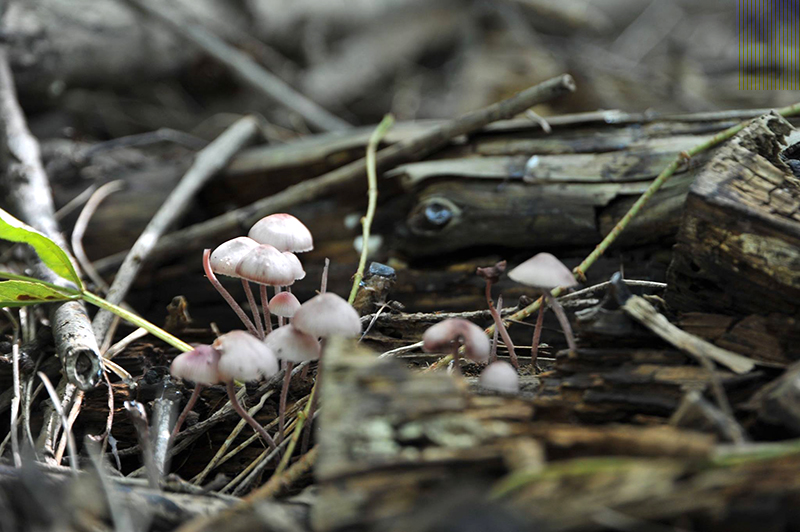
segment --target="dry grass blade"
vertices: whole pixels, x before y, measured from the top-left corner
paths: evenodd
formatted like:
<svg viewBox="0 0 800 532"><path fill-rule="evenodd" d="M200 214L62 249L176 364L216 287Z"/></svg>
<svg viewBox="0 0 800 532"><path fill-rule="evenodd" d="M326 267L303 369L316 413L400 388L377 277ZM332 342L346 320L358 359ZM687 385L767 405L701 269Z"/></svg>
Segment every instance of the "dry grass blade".
<svg viewBox="0 0 800 532"><path fill-rule="evenodd" d="M50 397L54 409L61 419L62 426L64 431L67 436L67 446L70 459L70 467L74 473L78 473L78 465L76 447L73 434L72 434L69 423L65 415L60 403L58 394L47 376L42 372L38 372L37 374L44 385Z"/></svg>

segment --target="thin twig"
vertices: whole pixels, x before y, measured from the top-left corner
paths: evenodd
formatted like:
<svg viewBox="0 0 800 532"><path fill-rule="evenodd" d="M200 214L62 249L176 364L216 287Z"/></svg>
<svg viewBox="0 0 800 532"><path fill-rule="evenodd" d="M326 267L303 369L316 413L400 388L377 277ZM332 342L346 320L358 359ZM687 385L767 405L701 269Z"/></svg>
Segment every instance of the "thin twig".
<svg viewBox="0 0 800 532"><path fill-rule="evenodd" d="M374 131L369 140L366 152L366 159L368 186L368 206L366 214L362 219L362 247L359 262L349 297L347 302L352 305L361 283L369 251L369 240L371 227L377 207L378 191L377 174L375 158L378 145L394 123L394 117L388 113Z"/></svg>
<svg viewBox="0 0 800 532"><path fill-rule="evenodd" d="M20 406L21 393L20 384L19 357L19 340L17 337L12 344L12 358L14 395L11 407L11 422L10 433L14 465L18 468L22 466L19 441L18 418Z"/></svg>
<svg viewBox="0 0 800 532"><path fill-rule="evenodd" d="M191 199L210 178L223 168L238 150L258 134L258 122L254 117L246 116L236 122L204 149L198 153L193 164L150 221L127 255L110 288L106 299L113 304L119 304L125 297L140 269L143 262L166 230L188 210L191 204ZM103 338L111 322L113 314L106 310L100 310L92 323L96 337Z"/></svg>
<svg viewBox="0 0 800 532"><path fill-rule="evenodd" d="M70 467L76 475L78 471L78 465L76 447L73 434L72 433L68 421L65 416L63 410L59 401L59 397L46 374L39 372L37 374L44 385L50 397L53 407L61 418L63 429L67 435L67 446L70 459Z"/></svg>
<svg viewBox="0 0 800 532"><path fill-rule="evenodd" d="M98 290L104 293L108 291L108 285L95 269L85 253L82 241L83 237L91 219L99 205L110 195L124 188L125 184L124 180L117 180L105 184L92 193L81 212L74 226L71 238L72 249L76 259L86 274L96 286Z"/></svg>
<svg viewBox="0 0 800 532"><path fill-rule="evenodd" d="M308 122L325 131L334 131L347 129L351 127L347 122L327 111L303 95L293 89L279 78L264 69L249 57L201 26L177 19L173 14L167 12L160 4L156 5L140 0L128 0L128 2L167 26L183 38L197 46L221 63L227 66L239 80L273 100L303 116Z"/></svg>
<svg viewBox="0 0 800 532"><path fill-rule="evenodd" d="M280 192L206 221L168 235L160 241L151 255L152 260L161 260L175 257L189 249L195 249L217 240L224 235L246 232L257 220L272 213L285 211L298 204L328 196L337 191L356 186L366 175L366 158L362 158L322 175L288 187ZM570 76L564 75L546 81L523 91L507 99L440 124L414 137L380 150L376 155L375 164L379 172L400 164L423 158L445 147L453 138L472 133L495 121L511 118L538 104L546 102L575 90L575 83ZM120 255L115 255L98 262L96 266L100 272L118 265Z"/></svg>

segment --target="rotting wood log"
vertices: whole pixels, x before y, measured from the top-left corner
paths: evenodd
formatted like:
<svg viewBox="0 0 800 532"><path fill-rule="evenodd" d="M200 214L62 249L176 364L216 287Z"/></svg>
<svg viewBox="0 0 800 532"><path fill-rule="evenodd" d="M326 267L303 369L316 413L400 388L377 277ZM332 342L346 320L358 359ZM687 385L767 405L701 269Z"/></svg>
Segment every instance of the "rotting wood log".
<svg viewBox="0 0 800 532"><path fill-rule="evenodd" d="M800 316L800 210L800 180L793 176L779 156L784 148L783 140L792 129L791 125L775 114L768 114L755 120L718 152L691 186L668 277L670 286L665 296L670 305L680 310L749 314L781 313L797 321Z"/></svg>

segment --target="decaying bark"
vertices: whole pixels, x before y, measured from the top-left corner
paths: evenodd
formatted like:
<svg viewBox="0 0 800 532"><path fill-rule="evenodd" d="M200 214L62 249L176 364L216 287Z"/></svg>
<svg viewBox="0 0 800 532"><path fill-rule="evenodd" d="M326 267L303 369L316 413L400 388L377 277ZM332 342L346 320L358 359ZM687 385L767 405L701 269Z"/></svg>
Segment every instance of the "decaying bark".
<svg viewBox="0 0 800 532"><path fill-rule="evenodd" d="M800 235L800 181L790 173L789 168L780 158L784 137L794 128L776 114L768 114L754 121L721 149L691 186L669 274L668 303L679 309L751 314L778 313L795 318L800 317Z"/></svg>

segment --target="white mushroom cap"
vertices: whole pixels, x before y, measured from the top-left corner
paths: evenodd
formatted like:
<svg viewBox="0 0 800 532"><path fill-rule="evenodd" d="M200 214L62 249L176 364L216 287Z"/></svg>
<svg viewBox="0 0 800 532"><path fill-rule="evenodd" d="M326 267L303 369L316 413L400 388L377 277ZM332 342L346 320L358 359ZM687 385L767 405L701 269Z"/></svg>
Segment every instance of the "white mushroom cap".
<svg viewBox="0 0 800 532"><path fill-rule="evenodd" d="M551 254L547 253L539 253L508 272L508 277L521 284L544 290L551 290L557 287L572 287L578 284L573 274L564 264Z"/></svg>
<svg viewBox="0 0 800 532"><path fill-rule="evenodd" d="M269 302L269 311L274 315L286 318L292 318L301 306L300 301L290 292L284 291L275 295Z"/></svg>
<svg viewBox="0 0 800 532"><path fill-rule="evenodd" d="M428 328L423 336L423 349L428 352L434 352L451 351L457 343L464 346L464 356L476 362L484 362L488 361L491 345L488 337L480 327L467 320L458 318L444 320Z"/></svg>
<svg viewBox="0 0 800 532"><path fill-rule="evenodd" d="M247 237L238 237L227 241L220 245L211 253L209 261L213 272L217 274L238 277L235 271L238 264L243 257L259 245L257 242Z"/></svg>
<svg viewBox="0 0 800 532"><path fill-rule="evenodd" d="M231 331L217 338L212 345L220 352L219 369L220 377L225 381L234 379L242 382L258 380L262 377L270 377L278 373L279 369L277 359L271 349L258 339L244 331Z"/></svg>
<svg viewBox="0 0 800 532"><path fill-rule="evenodd" d="M519 390L519 375L512 365L504 361L496 361L485 368L480 375L479 384L484 388L505 393L517 393Z"/></svg>
<svg viewBox="0 0 800 532"><path fill-rule="evenodd" d="M267 216L258 221L249 231L248 236L260 243L272 245L281 251L300 252L305 252L313 249L313 238L307 227L291 214L279 213Z"/></svg>
<svg viewBox="0 0 800 532"><path fill-rule="evenodd" d="M276 329L265 338L264 342L275 354L280 359L296 363L319 359L321 351L319 342L316 338L301 332L291 325L287 325Z"/></svg>
<svg viewBox="0 0 800 532"><path fill-rule="evenodd" d="M222 381L218 369L218 365L220 358L220 353L210 346L206 345L200 345L192 350L178 355L173 361L170 367L170 372L173 377L192 381L199 384L206 384L211 385L216 384Z"/></svg>
<svg viewBox="0 0 800 532"><path fill-rule="evenodd" d="M302 264L299 259L294 253L288 252L283 252L284 257L293 265L295 273L295 280L301 280L305 278L306 274L305 270L303 268Z"/></svg>
<svg viewBox="0 0 800 532"><path fill-rule="evenodd" d="M285 286L293 284L295 280L295 271L292 265L280 251L270 245L259 245L241 258L235 272L241 278L260 284L276 286Z"/></svg>
<svg viewBox="0 0 800 532"><path fill-rule="evenodd" d="M300 331L315 337L346 336L355 336L361 332L361 322L358 314L353 307L338 295L331 293L326 293L318 295L303 303L293 317L292 324Z"/></svg>

